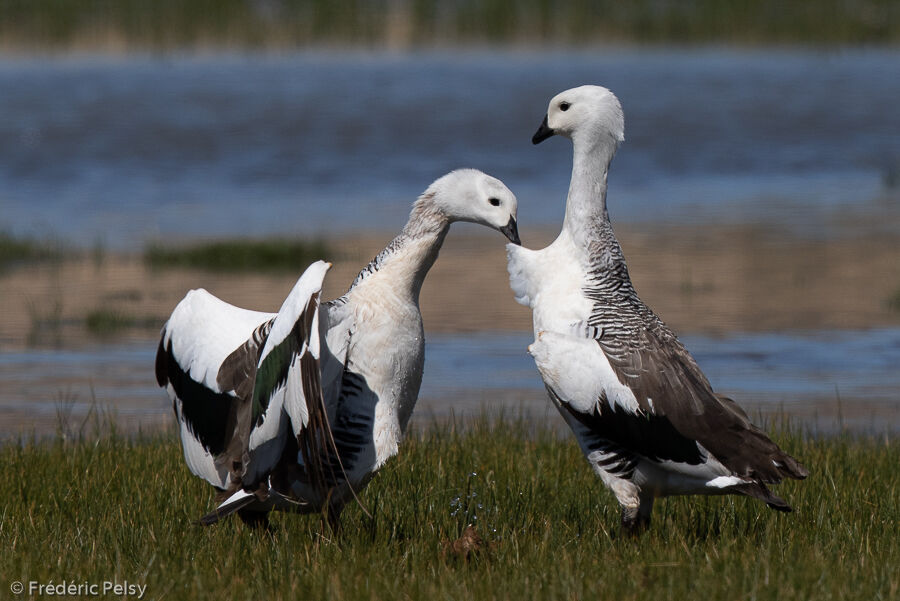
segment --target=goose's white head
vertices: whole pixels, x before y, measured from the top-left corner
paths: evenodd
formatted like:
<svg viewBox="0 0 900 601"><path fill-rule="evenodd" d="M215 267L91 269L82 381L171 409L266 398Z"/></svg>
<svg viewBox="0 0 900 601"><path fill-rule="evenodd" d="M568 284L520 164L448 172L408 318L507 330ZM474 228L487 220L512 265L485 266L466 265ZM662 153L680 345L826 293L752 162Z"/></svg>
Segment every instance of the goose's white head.
<svg viewBox="0 0 900 601"><path fill-rule="evenodd" d="M600 86L586 85L567 90L556 95L551 101L543 121L532 139L534 145L554 135L559 135L569 138L575 143L586 143L592 145L598 143L611 143L614 148L624 140L624 117L621 105L615 95L608 89Z"/></svg>
<svg viewBox="0 0 900 601"><path fill-rule="evenodd" d="M520 244L516 221L517 211L517 200L513 193L499 180L475 169L459 169L446 174L431 184L423 195L432 207L446 217L449 222L464 221L481 224L500 231L514 244Z"/></svg>

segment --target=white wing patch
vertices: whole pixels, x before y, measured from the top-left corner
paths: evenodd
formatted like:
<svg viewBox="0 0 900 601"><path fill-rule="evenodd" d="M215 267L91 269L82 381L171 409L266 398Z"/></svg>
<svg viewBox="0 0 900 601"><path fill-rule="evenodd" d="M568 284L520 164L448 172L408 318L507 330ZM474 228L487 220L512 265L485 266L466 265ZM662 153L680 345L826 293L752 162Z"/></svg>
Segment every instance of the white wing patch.
<svg viewBox="0 0 900 601"><path fill-rule="evenodd" d="M533 308L536 291L540 288L536 279L537 272L535 268L536 252L513 244L507 244L507 266L510 279L510 286L514 293L516 302Z"/></svg>
<svg viewBox="0 0 900 601"><path fill-rule="evenodd" d="M166 354L162 361L167 361L170 350L178 369L199 386L198 390L207 389L214 396L222 392L217 382L219 368L226 357L246 340L258 326L271 318L273 314L246 310L229 304L202 289L190 291L176 307L163 329L160 352ZM165 389L174 406L186 464L191 472L219 488L225 488L230 480L227 466L216 464L215 458L204 445L184 415L184 402L190 403L193 399L180 399L175 391L175 387L169 378L179 376L165 372ZM230 393L223 399L224 403L235 394Z"/></svg>
<svg viewBox="0 0 900 601"><path fill-rule="evenodd" d="M728 487L747 483L747 481L737 476L720 476L706 482L705 486L711 488L726 488Z"/></svg>
<svg viewBox="0 0 900 601"><path fill-rule="evenodd" d="M611 405L616 405L634 414L639 413L639 406L631 390L619 381L603 352L594 340L546 331L540 331L529 349L546 384L555 390L557 394L575 410L584 413L592 413L597 408L599 399L605 396Z"/></svg>
<svg viewBox="0 0 900 601"><path fill-rule="evenodd" d="M163 330L163 342L166 346L171 340L173 353L184 371L195 381L216 392L220 392L216 379L219 368L227 356L248 339L259 325L272 318L275 314L242 309L221 300L204 289L190 290L174 310Z"/></svg>

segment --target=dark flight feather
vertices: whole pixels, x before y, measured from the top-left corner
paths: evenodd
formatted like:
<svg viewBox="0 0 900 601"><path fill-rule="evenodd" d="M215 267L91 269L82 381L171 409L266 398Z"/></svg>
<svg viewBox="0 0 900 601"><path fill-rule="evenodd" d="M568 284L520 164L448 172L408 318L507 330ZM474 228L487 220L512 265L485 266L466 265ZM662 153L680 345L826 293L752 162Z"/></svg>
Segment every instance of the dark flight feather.
<svg viewBox="0 0 900 601"><path fill-rule="evenodd" d="M559 397L555 391L548 387L549 394L575 418L589 429L592 435L609 442L630 452L635 453L652 460L663 461L672 461L696 465L702 463L704 459L695 441L684 436L676 430L666 416L649 413L634 413L609 402L604 398L598 399L598 405L592 413L586 413L573 409L569 403Z"/></svg>
<svg viewBox="0 0 900 601"><path fill-rule="evenodd" d="M298 318L293 328L281 342L274 346L258 366L253 388L252 403L252 418L258 426L262 421L272 396L277 390L285 385L291 367L295 359L300 352L305 341L309 340L311 321L318 307L319 293L314 293Z"/></svg>
<svg viewBox="0 0 900 601"><path fill-rule="evenodd" d="M181 417L191 433L213 457L221 455L233 433L235 414L239 400L224 392L216 392L197 382L182 368L172 350L172 340L165 346L163 337L159 345L156 360L156 376L160 386L171 385L177 398L181 403Z"/></svg>

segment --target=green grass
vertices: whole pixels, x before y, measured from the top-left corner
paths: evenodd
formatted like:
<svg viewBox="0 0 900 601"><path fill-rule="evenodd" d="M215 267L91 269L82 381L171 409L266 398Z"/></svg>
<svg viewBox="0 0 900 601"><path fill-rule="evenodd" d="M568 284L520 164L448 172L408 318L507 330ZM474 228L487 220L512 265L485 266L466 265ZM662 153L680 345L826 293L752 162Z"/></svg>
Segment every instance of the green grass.
<svg viewBox="0 0 900 601"><path fill-rule="evenodd" d="M896 43L900 38L900 7L895 0L872 0L862 3L839 0L636 0L628 3L614 0L411 0L403 3L390 0L282 0L274 3L249 0L116 0L11 0L0 4L0 39L8 48L110 47L116 49L163 49L212 46L252 48L350 45L366 47L449 46L469 43L488 44L549 45L616 42L752 44L769 43L853 44Z"/></svg>
<svg viewBox="0 0 900 601"><path fill-rule="evenodd" d="M890 295L886 302L887 307L891 311L900 313L900 287L894 293Z"/></svg>
<svg viewBox="0 0 900 601"><path fill-rule="evenodd" d="M301 271L314 261L321 259L335 259L335 254L323 241L312 241L277 239L263 240L228 240L214 241L185 246L164 246L158 243L151 244L144 250L144 260L147 265L154 269L177 268L188 268L219 272L239 272L243 271L266 272L292 272Z"/></svg>
<svg viewBox="0 0 900 601"><path fill-rule="evenodd" d="M58 260L62 257L62 250L60 244L47 241L40 241L32 238L16 236L7 232L0 231L0 273L16 265L25 264L41 261Z"/></svg>
<svg viewBox="0 0 900 601"><path fill-rule="evenodd" d="M900 510L900 445L896 440L848 437L813 439L781 431L777 440L806 463L813 473L807 481L782 484L777 490L796 507L794 514L781 514L745 497L681 498L658 501L651 531L637 540L617 536L618 511L611 496L590 472L572 439L520 423L500 422L491 428L482 422L464 430L437 425L407 439L401 450L361 495L374 520L352 505L344 512L344 530L339 542L331 541L318 516L275 515L271 534L252 531L235 519L206 529L192 523L213 505L211 488L188 473L174 433L128 438L113 434L99 439L0 446L0 530L2 595L13 580L100 582L114 578L147 585L149 599L516 599L645 599L886 600L900 597L900 545L896 542ZM467 561L442 554L442 541L456 538L470 520L494 546Z"/></svg>
<svg viewBox="0 0 900 601"><path fill-rule="evenodd" d="M165 321L165 318L150 316L137 316L113 309L99 308L88 313L85 317L85 326L89 334L99 338L109 338L129 330L138 329L146 329L158 330Z"/></svg>

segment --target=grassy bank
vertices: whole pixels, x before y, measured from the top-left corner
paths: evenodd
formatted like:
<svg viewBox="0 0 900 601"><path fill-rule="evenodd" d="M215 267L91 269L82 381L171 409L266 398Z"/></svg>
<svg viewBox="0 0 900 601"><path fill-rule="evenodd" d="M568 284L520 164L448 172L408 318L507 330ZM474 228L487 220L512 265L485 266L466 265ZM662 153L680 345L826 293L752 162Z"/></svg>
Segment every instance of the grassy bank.
<svg viewBox="0 0 900 601"><path fill-rule="evenodd" d="M335 254L324 241L319 240L307 241L299 239L231 239L205 242L188 245L166 245L159 243L149 244L144 251L144 262L153 269L178 268L197 269L215 272L293 272L300 273L314 261L322 259L334 259Z"/></svg>
<svg viewBox="0 0 900 601"><path fill-rule="evenodd" d="M4 477L0 482L0 571L4 594L12 580L96 582L115 579L148 585L146 598L512 599L551 598L590 599L895 599L900 593L900 553L895 534L900 515L900 445L896 440L839 438L812 440L788 433L777 438L812 469L806 482L781 485L778 490L797 510L785 516L744 498L671 499L658 503L652 531L636 541L618 537L616 503L591 474L572 440L523 424L505 423L489 428L483 424L461 431L438 425L407 439L401 452L361 495L374 517L371 521L354 505L344 513L345 530L339 545L329 540L317 516L277 515L270 535L251 531L235 519L206 530L191 522L212 506L210 488L188 474L174 433L131 440L109 435L98 441L16 445L0 448ZM467 523L474 523L489 545L466 561L446 552L444 542L457 538Z"/></svg>
<svg viewBox="0 0 900 601"><path fill-rule="evenodd" d="M110 2L96 0L13 0L0 4L0 42L10 48L48 48L171 49L194 47L286 48L325 45L408 47L478 43L483 44L558 45L590 43L727 43L750 44L775 43L850 44L895 43L900 39L900 8L894 0L871 0L863 5L837 0L811 0L735 2L724 0L643 0L632 2L569 0L457 0L451 3L435 0L378 0L370 2L351 0L288 0L263 2L250 0L162 0L150 3L133 0Z"/></svg>
<svg viewBox="0 0 900 601"><path fill-rule="evenodd" d="M17 266L60 259L63 251L61 243L16 236L4 231L0 230L0 274L7 270Z"/></svg>

